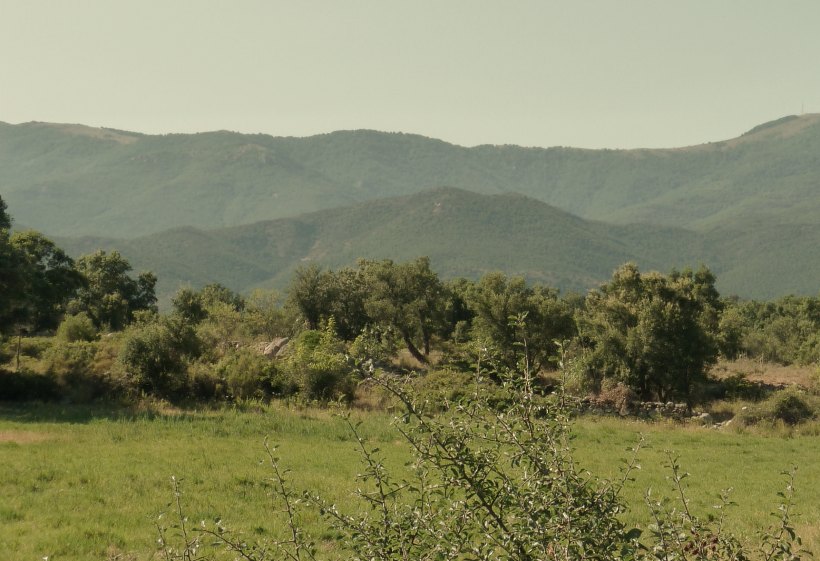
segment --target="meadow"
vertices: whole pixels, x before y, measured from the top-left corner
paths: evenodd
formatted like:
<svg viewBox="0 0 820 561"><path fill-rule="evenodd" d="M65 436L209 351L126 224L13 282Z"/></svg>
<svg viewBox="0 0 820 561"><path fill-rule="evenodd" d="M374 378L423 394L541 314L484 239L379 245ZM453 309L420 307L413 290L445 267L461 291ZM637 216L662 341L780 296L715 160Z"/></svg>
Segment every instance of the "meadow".
<svg viewBox="0 0 820 561"><path fill-rule="evenodd" d="M358 506L352 496L361 466L354 439L344 420L330 410L275 403L268 405L250 403L230 408L189 410L164 407L112 407L27 404L0 406L0 550L8 561L47 558L51 561L100 559L139 560L159 559L156 525L172 523L172 475L181 481L183 506L191 521L220 519L230 528L257 539L275 535L281 519L271 495L271 470L266 461L265 439L278 446L277 453L293 487L312 491L352 511ZM645 492L673 496L665 450L673 450L692 477L686 479L694 512L708 516L720 490L731 486L737 506L730 511L729 528L747 538L777 521L769 514L776 509L785 480L781 472L797 465L796 525L807 546L817 551L820 540L820 489L813 483L820 480L820 442L809 424L801 431L746 432L729 428L721 430L662 422L653 423L587 416L573 423L575 459L592 473L603 478L618 477L622 459L643 433L647 444L639 454L641 468L623 493L629 506L625 522L646 527L650 517L644 503ZM361 421L361 435L382 451L389 466L400 471L410 453L392 426L389 413L352 411L353 419ZM322 550L331 558L339 537L313 510L303 513L302 523L319 540Z"/></svg>

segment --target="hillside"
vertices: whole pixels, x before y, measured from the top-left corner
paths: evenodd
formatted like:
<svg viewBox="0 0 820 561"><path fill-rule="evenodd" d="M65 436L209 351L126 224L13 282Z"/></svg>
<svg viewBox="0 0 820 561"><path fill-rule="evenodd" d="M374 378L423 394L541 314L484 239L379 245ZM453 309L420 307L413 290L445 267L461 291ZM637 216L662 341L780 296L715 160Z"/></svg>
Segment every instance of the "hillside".
<svg viewBox="0 0 820 561"><path fill-rule="evenodd" d="M223 132L156 136L73 125L34 123L12 125L0 123L0 189L18 221L55 235L141 236L180 226L220 228L285 217L393 196L406 195L445 185L486 194L518 192L587 219L624 224L642 222L708 231L730 225L763 224L769 227L790 224L814 224L820 210L820 115L803 115L760 125L739 138L685 148L658 150L591 150L505 146L462 147L415 135L366 131L345 131L305 138L284 138Z"/></svg>
<svg viewBox="0 0 820 561"><path fill-rule="evenodd" d="M434 269L445 277L465 276L475 279L487 271L502 270L567 290L582 291L607 279L615 267L631 259L646 268L667 270L674 266L698 265L708 253L701 235L683 230L645 226L616 226L584 220L533 199L515 194L483 195L451 188L441 188L409 196L383 199L348 207L231 228L207 231L186 227L129 240L93 238L63 238L58 241L75 255L101 248L121 250L138 270L151 269L159 275L161 296L167 297L181 284L201 285L217 281L242 292L258 286L285 287L293 270L301 264L312 263L335 267L354 264L358 257L406 260L422 255L430 256Z"/></svg>

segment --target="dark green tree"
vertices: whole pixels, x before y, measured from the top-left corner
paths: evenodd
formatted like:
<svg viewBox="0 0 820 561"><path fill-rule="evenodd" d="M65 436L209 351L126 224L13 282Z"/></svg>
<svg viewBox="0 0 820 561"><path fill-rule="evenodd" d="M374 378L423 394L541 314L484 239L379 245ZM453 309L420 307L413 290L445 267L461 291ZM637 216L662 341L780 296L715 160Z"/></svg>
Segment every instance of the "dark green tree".
<svg viewBox="0 0 820 561"><path fill-rule="evenodd" d="M9 230L11 227L11 218L7 211L7 206L5 202L0 195L0 230Z"/></svg>
<svg viewBox="0 0 820 561"><path fill-rule="evenodd" d="M629 263L616 270L611 281L587 296L584 310L579 314L577 323L582 347L581 364L594 388L607 378L626 384L644 399L683 399L691 406L696 386L704 381L707 369L717 358L717 327L719 302L713 275L704 269L696 273L690 271L674 272L668 276L657 273L641 274L636 265Z"/></svg>
<svg viewBox="0 0 820 561"><path fill-rule="evenodd" d="M475 316L473 320L473 338L493 347L498 357L507 368L515 368L519 360L526 359L531 368L536 372L547 365L549 360L557 351L555 341L562 341L572 336L574 331L573 319L569 309L559 298L556 291L545 287L529 287L521 276L509 278L503 273L495 272L486 275L473 285L467 296L469 305ZM526 347L515 342L527 341ZM524 322L516 322L516 318L524 318Z"/></svg>
<svg viewBox="0 0 820 561"><path fill-rule="evenodd" d="M421 257L413 261L397 264L390 260L374 261L361 260L358 265L364 276L368 295L365 306L368 315L374 323L394 330L401 338L411 355L423 364L428 363L432 340L434 336L441 333L446 324L444 314L445 290L437 275L430 268L429 258Z"/></svg>
<svg viewBox="0 0 820 561"><path fill-rule="evenodd" d="M155 294L156 276L150 272L140 273L136 279L130 277L131 264L116 251L109 253L99 250L94 253L80 257L77 262L77 270L86 278L86 284L78 291L76 296L69 304L69 310L73 313L86 312L98 328L105 327L115 330L120 330L132 321L135 312L142 310L156 311L156 298Z"/></svg>
<svg viewBox="0 0 820 561"><path fill-rule="evenodd" d="M197 357L201 351L201 343L192 325L179 316L157 318L145 324L138 324L127 330L118 359L125 369L134 386L140 390L160 397L173 398L181 397L187 386L187 365L190 360Z"/></svg>
<svg viewBox="0 0 820 561"><path fill-rule="evenodd" d="M317 265L312 264L305 267L300 266L295 270L289 287L287 291L287 301L286 305L298 311L304 320L308 329L315 330L319 328L322 318L326 316L330 307L330 297L328 289L328 274Z"/></svg>
<svg viewBox="0 0 820 561"><path fill-rule="evenodd" d="M16 263L24 297L18 299L15 315L33 331L56 328L65 311L67 302L84 284L84 278L75 268L73 260L51 241L36 230L12 233L9 241L12 251L16 253Z"/></svg>

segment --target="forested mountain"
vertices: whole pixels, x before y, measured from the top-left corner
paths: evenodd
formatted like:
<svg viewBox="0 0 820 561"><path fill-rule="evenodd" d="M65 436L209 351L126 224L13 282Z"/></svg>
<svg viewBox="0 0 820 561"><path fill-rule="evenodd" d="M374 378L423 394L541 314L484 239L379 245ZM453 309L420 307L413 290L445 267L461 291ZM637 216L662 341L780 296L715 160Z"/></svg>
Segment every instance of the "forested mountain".
<svg viewBox="0 0 820 561"><path fill-rule="evenodd" d="M487 271L500 270L568 290L584 290L605 281L619 264L632 260L646 268L663 269L721 262L703 235L682 229L640 225L621 226L585 220L530 198L515 194L483 195L451 188L441 188L404 197L390 198L288 218L217 230L206 230L184 227L129 240L94 238L60 238L59 243L75 255L99 248L116 249L127 255L136 269L150 268L159 276L158 294L166 297L182 283L197 286L216 281L243 292L257 286L285 286L297 265L313 263L333 267L354 264L358 257L409 260L421 255L429 256L436 271L446 277L464 276L475 279Z"/></svg>
<svg viewBox="0 0 820 561"><path fill-rule="evenodd" d="M160 278L159 293L167 296L181 283L220 282L238 291L258 286L282 286L297 265L312 262L334 267L353 263L359 257L404 260L427 254L441 275L476 277L489 270L501 270L570 290L582 290L604 281L618 264L632 259L645 269L706 264L718 274L721 291L761 299L792 293L815 295L820 283L820 114L785 118L759 126L736 139L685 148L658 150L593 150L499 146L461 147L415 135L350 130L306 138L281 138L225 132L155 136L75 125L0 124L0 189L17 222L55 236L75 255L102 247L121 250L138 269L153 269Z"/></svg>
<svg viewBox="0 0 820 561"><path fill-rule="evenodd" d="M346 131L304 138L282 138L224 132L154 136L74 125L31 123L16 125L0 124L0 188L18 222L54 235L96 235L124 237L153 233L177 226L225 227L284 217L391 196L406 195L444 185L486 194L519 192L585 218L624 224L642 222L704 230L740 223L775 224L815 223L820 211L820 114L784 118L755 128L737 139L678 149L616 150L547 149L510 146L462 147L415 135L366 131Z"/></svg>

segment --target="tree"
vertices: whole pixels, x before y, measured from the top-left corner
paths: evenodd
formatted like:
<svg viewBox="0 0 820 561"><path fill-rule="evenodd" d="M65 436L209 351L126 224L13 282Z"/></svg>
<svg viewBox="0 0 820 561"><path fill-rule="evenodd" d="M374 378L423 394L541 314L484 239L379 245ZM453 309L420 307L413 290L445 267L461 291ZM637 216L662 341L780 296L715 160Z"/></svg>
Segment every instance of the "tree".
<svg viewBox="0 0 820 561"><path fill-rule="evenodd" d="M433 336L440 332L444 326L444 288L438 277L430 268L429 258L421 257L413 261L397 264L390 260L374 261L361 260L358 265L364 276L368 294L365 306L368 316L377 324L394 329L401 338L411 355L423 364L427 364Z"/></svg>
<svg viewBox="0 0 820 561"><path fill-rule="evenodd" d="M156 298L155 294L156 276L150 272L141 273L135 280L128 274L131 269L131 264L116 251L107 254L104 250L99 250L94 253L80 257L77 262L77 269L85 277L86 283L77 293L76 297L69 303L69 310L73 313L86 312L98 328L105 327L115 330L121 329L131 322L136 311L143 310L156 311Z"/></svg>
<svg viewBox="0 0 820 561"><path fill-rule="evenodd" d="M581 364L593 386L599 387L602 379L613 379L628 385L644 399L684 399L691 406L695 386L705 379L707 367L717 358L717 328L719 300L714 285L714 277L708 270L673 272L668 276L657 273L641 274L636 265L629 263L616 270L610 283L589 294L577 323L582 349Z"/></svg>
<svg viewBox="0 0 820 561"><path fill-rule="evenodd" d="M287 302L290 307L297 309L304 319L308 329L314 330L319 328L322 317L326 315L329 308L329 301L327 275L319 266L312 264L306 267L300 266L295 270L289 287L287 291Z"/></svg>
<svg viewBox="0 0 820 561"><path fill-rule="evenodd" d="M201 350L201 342L192 326L179 316L158 318L145 324L138 324L127 331L118 358L136 387L141 390L161 397L174 398L180 396L187 384L187 364L189 360L198 356Z"/></svg>
<svg viewBox="0 0 820 561"><path fill-rule="evenodd" d="M475 315L473 322L473 338L486 342L493 347L506 368L515 368L518 361L523 358L536 372L548 364L550 357L555 355L557 349L555 343L570 337L574 330L572 317L567 306L558 299L557 292L545 287L528 287L523 277L508 277L501 272L487 273L467 294L468 302ZM527 340L526 348L514 342ZM512 321L520 317L526 318L524 322Z"/></svg>
<svg viewBox="0 0 820 561"><path fill-rule="evenodd" d="M6 204L0 197L0 332L8 332L16 326L37 330L56 327L64 311L66 302L82 284L82 277L76 271L72 260L50 240L38 232L30 231L10 233L11 218L6 211Z"/></svg>
<svg viewBox="0 0 820 561"><path fill-rule="evenodd" d="M56 328L65 311L67 302L84 284L83 276L76 270L73 260L50 240L36 231L15 232L10 239L10 245L17 254L25 297L19 304L18 318L35 331Z"/></svg>
<svg viewBox="0 0 820 561"><path fill-rule="evenodd" d="M0 195L0 230L9 230L11 227L11 218L7 211L7 206L5 202Z"/></svg>

